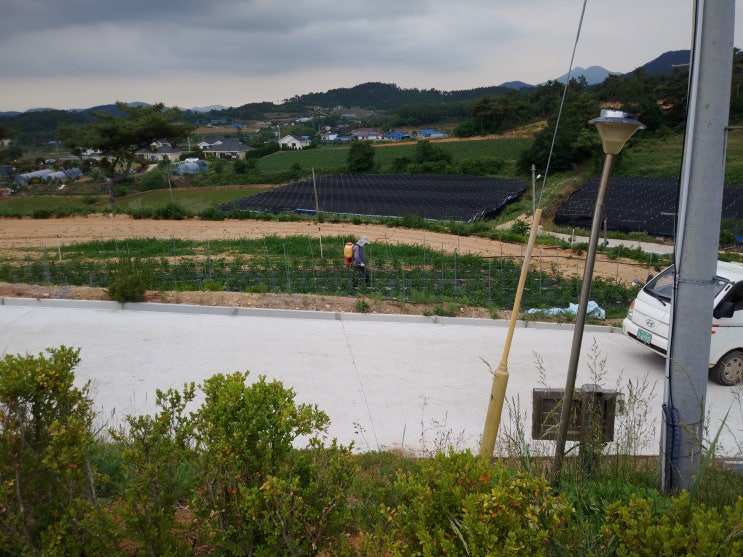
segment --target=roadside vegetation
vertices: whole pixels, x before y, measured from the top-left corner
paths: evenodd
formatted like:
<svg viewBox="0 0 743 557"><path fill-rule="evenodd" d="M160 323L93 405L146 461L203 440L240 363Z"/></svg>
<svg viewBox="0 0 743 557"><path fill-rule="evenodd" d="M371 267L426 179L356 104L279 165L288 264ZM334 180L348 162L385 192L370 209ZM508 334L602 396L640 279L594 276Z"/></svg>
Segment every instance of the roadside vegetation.
<svg viewBox="0 0 743 557"><path fill-rule="evenodd" d="M601 450L588 469L581 457L567 457L559 485L548 482L550 459L518 433L526 426L516 418L515 427L498 439L504 453L494 462L455 447L444 423L434 435L435 443L411 452L358 452L326 436L330 418L316 405L297 402L299 393L265 377L252 377L248 371L214 375L197 385L153 393L157 409L152 415L124 416L118 424L101 423L88 385L74 381L80 350L62 346L34 355L5 355L0 364L0 544L5 555L333 555L345 556L433 555L740 555L743 550L743 477L710 460L695 491L665 496L656 491L658 462L637 455L638 440L649 425L645 386L631 385L615 446Z"/></svg>

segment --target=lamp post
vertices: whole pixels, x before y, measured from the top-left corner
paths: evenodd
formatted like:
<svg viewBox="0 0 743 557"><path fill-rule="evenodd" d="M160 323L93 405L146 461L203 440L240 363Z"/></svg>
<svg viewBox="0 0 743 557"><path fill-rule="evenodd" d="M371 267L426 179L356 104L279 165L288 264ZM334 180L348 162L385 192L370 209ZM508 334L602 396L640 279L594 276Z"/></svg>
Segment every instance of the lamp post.
<svg viewBox="0 0 743 557"><path fill-rule="evenodd" d="M585 267L568 368L565 391L562 405L559 428L555 452L553 472L553 480L557 482L560 476L570 418L570 414L585 323L598 242L604 211L604 201L615 156L620 152L626 142L637 130L646 128L643 124L624 112L603 109L599 117L588 121L596 126L602 141L605 158L596 201Z"/></svg>

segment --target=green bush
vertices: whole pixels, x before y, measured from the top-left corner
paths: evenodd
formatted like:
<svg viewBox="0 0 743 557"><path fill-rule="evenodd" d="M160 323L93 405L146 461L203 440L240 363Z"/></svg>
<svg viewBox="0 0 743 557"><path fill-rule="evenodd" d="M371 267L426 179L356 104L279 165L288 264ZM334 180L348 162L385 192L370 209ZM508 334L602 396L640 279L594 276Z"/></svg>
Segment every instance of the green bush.
<svg viewBox="0 0 743 557"><path fill-rule="evenodd" d="M226 217L226 213L220 210L215 207L210 207L205 209L198 214L198 218L205 221L223 221Z"/></svg>
<svg viewBox="0 0 743 557"><path fill-rule="evenodd" d="M218 280L205 280L202 286L203 290L214 292L219 292L225 290L225 286L223 282Z"/></svg>
<svg viewBox="0 0 743 557"><path fill-rule="evenodd" d="M194 399L194 384L185 386L182 392L172 390L156 392L156 404L159 409L155 416L127 416L127 428L110 432L113 438L122 448L126 481L123 500L117 510L121 518L126 537L136 544L143 555L188 555L189 539L178 529L177 516L178 505L192 497L198 479L193 464L195 457L190 444L192 437L190 420L185 411L186 405Z"/></svg>
<svg viewBox="0 0 743 557"><path fill-rule="evenodd" d="M526 221L517 220L510 226L510 232L514 234L521 235L525 235L529 234L530 230L530 226Z"/></svg>
<svg viewBox="0 0 743 557"><path fill-rule="evenodd" d="M132 302L141 302L146 291L146 285L144 280L139 272L135 268L130 260L126 260L118 264L117 268L109 279L108 287L106 290L107 295L119 303Z"/></svg>
<svg viewBox="0 0 743 557"><path fill-rule="evenodd" d="M129 193L129 189L126 185L119 183L121 184L117 184L114 188L114 193L117 199L125 196Z"/></svg>
<svg viewBox="0 0 743 557"><path fill-rule="evenodd" d="M255 554L264 555L309 555L338 545L344 538L346 522L349 515L345 493L354 473L350 450L334 443L326 449L317 436L326 431L329 421L327 415L312 405L294 403L294 392L276 381L268 382L263 376L251 385L246 385L248 373L235 373L226 376L219 373L203 383L205 402L193 417L199 473L204 486L194 508L205 530L208 545L221 555ZM308 438L309 447L304 451L295 450L294 445L301 437Z"/></svg>
<svg viewBox="0 0 743 557"><path fill-rule="evenodd" d="M164 188L167 184L168 176L165 171L159 169L147 172L141 175L138 179L136 185L137 191L149 191Z"/></svg>
<svg viewBox="0 0 743 557"><path fill-rule="evenodd" d="M502 172L505 167L505 163L501 160L493 158L486 158L484 159L474 159L464 160L459 163L459 172L465 175L488 176L497 176Z"/></svg>
<svg viewBox="0 0 743 557"><path fill-rule="evenodd" d="M130 209L126 212L135 220L140 219L149 219L154 218L154 214L155 210L151 207L146 207L148 208Z"/></svg>
<svg viewBox="0 0 743 557"><path fill-rule="evenodd" d="M697 556L701 555L738 556L743 554L743 496L739 497L735 507L725 507L723 514L715 509L708 509L703 505L693 505L689 494L685 492L671 499L670 505L658 505L657 499L633 497L628 504L614 503L607 508L606 523L601 529L602 541L618 556Z"/></svg>
<svg viewBox="0 0 743 557"><path fill-rule="evenodd" d="M0 362L0 525L0 545L3 555L79 554L80 546L95 543L102 553L115 550L105 541L110 539L105 530L110 525L96 504L95 481L87 454L94 441L92 425L95 414L88 384L75 388L73 368L79 363L79 350L63 347L35 355L20 356L6 355ZM58 552L53 548L67 548Z"/></svg>
<svg viewBox="0 0 743 557"><path fill-rule="evenodd" d="M171 202L163 207L160 207L154 210L153 215L154 219L173 220L182 220L189 216L185 208L180 205Z"/></svg>
<svg viewBox="0 0 743 557"><path fill-rule="evenodd" d="M566 547L573 543L571 520L573 508L560 497L553 494L544 478L533 478L512 472L500 465L492 466L487 459L477 457L468 452L460 453L450 451L448 455L439 453L431 460L421 462L419 470L401 473L391 489L397 501L380 509L383 516L378 531L364 533L366 551L381 555L510 555L517 553L528 555L545 555L551 546Z"/></svg>
<svg viewBox="0 0 743 557"><path fill-rule="evenodd" d="M32 213L32 218L37 219L46 219L51 218L52 214L53 214L51 210L38 208L39 209L34 209Z"/></svg>

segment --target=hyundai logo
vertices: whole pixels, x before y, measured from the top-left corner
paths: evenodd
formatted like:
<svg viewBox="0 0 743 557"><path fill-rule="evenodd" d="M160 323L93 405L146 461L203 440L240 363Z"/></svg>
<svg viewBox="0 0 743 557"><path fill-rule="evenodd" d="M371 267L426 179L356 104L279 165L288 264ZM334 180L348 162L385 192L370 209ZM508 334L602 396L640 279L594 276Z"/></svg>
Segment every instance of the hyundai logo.
<svg viewBox="0 0 743 557"><path fill-rule="evenodd" d="M650 328L654 328L655 326L655 322L651 319L647 319L646 322L647 327Z"/></svg>

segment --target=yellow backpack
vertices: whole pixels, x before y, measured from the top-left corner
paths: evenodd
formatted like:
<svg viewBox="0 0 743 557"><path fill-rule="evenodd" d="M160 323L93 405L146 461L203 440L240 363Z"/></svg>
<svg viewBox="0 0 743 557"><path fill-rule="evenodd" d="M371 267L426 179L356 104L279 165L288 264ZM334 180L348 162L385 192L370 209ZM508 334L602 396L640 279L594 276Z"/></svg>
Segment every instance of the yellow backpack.
<svg viewBox="0 0 743 557"><path fill-rule="evenodd" d="M344 262L349 265L353 264L353 242L347 242L344 247Z"/></svg>

